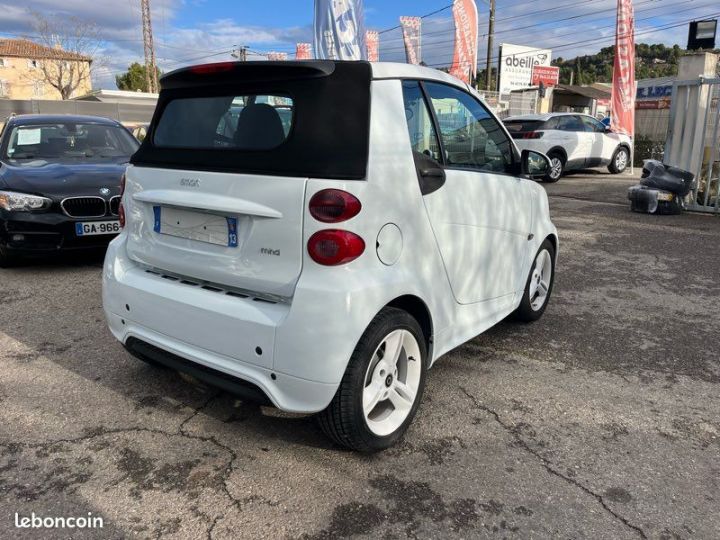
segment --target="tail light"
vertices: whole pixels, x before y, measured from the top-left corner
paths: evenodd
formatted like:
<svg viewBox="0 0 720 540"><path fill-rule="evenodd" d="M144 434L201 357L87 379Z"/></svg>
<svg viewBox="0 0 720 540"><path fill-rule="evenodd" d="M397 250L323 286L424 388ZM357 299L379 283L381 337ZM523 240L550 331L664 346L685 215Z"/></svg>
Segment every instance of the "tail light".
<svg viewBox="0 0 720 540"><path fill-rule="evenodd" d="M126 183L126 178L125 174L123 174L120 181L120 201L118 209L118 214L120 227L124 229L125 223L125 212L122 200L124 194Z"/></svg>
<svg viewBox="0 0 720 540"><path fill-rule="evenodd" d="M356 234L348 231L330 229L319 231L312 235L308 242L308 252L311 258L319 264L327 266L335 266L347 263L357 258L364 252L365 246L364 240Z"/></svg>
<svg viewBox="0 0 720 540"><path fill-rule="evenodd" d="M314 194L309 203L309 210L311 215L317 220L326 223L339 223L350 219L358 214L362 207L360 201L353 195L347 192L336 189L325 189Z"/></svg>
<svg viewBox="0 0 720 540"><path fill-rule="evenodd" d="M222 62L203 64L192 66L189 72L200 75L217 73L231 71L235 63L231 61L227 62Z"/></svg>
<svg viewBox="0 0 720 540"><path fill-rule="evenodd" d="M545 132L537 132L533 131L535 132L530 132L524 133L522 138L525 139L539 139L543 137L544 133Z"/></svg>

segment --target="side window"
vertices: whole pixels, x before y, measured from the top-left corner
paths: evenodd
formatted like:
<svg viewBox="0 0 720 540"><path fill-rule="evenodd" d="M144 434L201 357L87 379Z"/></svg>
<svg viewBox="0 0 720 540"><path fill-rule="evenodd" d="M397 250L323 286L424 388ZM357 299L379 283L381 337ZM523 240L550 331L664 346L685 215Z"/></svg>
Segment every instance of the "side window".
<svg viewBox="0 0 720 540"><path fill-rule="evenodd" d="M541 129L546 130L555 130L559 129L558 126L558 117L553 117L549 119L541 126Z"/></svg>
<svg viewBox="0 0 720 540"><path fill-rule="evenodd" d="M513 160L512 144L500 124L485 108L482 104L469 94L459 89L439 83L424 83L437 118L445 152L447 165L496 172L512 172Z"/></svg>
<svg viewBox="0 0 720 540"><path fill-rule="evenodd" d="M441 162L441 157L437 134L433 122L432 117L424 99L418 82L406 81L403 84L403 95L406 120L412 148L413 152L421 153L427 155L440 162Z"/></svg>
<svg viewBox="0 0 720 540"><path fill-rule="evenodd" d="M581 132L586 131L586 128L578 116L570 115L558 117L558 121L559 129L563 131L577 132Z"/></svg>
<svg viewBox="0 0 720 540"><path fill-rule="evenodd" d="M586 127L588 131L604 133L605 129L603 124L597 120L589 116L580 116L581 120Z"/></svg>

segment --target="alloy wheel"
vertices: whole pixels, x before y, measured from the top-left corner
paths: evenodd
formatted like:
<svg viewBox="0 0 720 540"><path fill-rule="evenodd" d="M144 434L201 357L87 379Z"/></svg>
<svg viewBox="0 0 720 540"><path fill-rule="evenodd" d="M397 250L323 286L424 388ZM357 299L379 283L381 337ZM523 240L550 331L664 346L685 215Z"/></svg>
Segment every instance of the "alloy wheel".
<svg viewBox="0 0 720 540"><path fill-rule="evenodd" d="M619 150L616 156L615 161L615 166L616 170L621 171L625 169L627 165L628 159L628 155L626 150Z"/></svg>
<svg viewBox="0 0 720 540"><path fill-rule="evenodd" d="M553 179L558 179L562 172L562 166L563 168L562 161L557 157L553 157L550 161L551 165L551 169L549 175Z"/></svg>
<svg viewBox="0 0 720 540"><path fill-rule="evenodd" d="M539 311L543 307L547 300L552 276L552 262L550 253L545 248L538 253L530 280L529 293L529 300L531 308L535 311Z"/></svg>
<svg viewBox="0 0 720 540"><path fill-rule="evenodd" d="M420 348L414 335L407 330L399 329L387 335L376 349L366 372L362 401L363 411L368 428L376 435L381 436L389 435L399 428L408 417L416 400L421 381L422 363Z"/></svg>

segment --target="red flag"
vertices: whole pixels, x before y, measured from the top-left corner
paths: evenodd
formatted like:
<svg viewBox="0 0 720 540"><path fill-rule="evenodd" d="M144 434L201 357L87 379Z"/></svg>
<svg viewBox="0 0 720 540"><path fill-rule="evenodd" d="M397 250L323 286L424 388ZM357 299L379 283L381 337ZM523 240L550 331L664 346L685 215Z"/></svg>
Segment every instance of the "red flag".
<svg viewBox="0 0 720 540"><path fill-rule="evenodd" d="M632 0L618 0L617 7L616 38L613 78L611 116L611 126L613 131L626 134L633 138L634 134L635 100L636 94L635 71L634 13Z"/></svg>
<svg viewBox="0 0 720 540"><path fill-rule="evenodd" d="M422 19L419 17L412 17L402 16L400 19L406 53L407 62L411 64L419 64L421 60L421 29Z"/></svg>
<svg viewBox="0 0 720 540"><path fill-rule="evenodd" d="M379 62L379 31L367 31L365 40L366 42L367 53L367 57L368 61L373 62Z"/></svg>
<svg viewBox="0 0 720 540"><path fill-rule="evenodd" d="M295 60L305 60L312 59L312 47L311 43L296 43L296 51Z"/></svg>
<svg viewBox="0 0 720 540"><path fill-rule="evenodd" d="M478 19L477 7L474 0L454 0L452 9L455 25L455 45L453 63L450 69L450 74L469 84L471 80L475 78L477 70Z"/></svg>

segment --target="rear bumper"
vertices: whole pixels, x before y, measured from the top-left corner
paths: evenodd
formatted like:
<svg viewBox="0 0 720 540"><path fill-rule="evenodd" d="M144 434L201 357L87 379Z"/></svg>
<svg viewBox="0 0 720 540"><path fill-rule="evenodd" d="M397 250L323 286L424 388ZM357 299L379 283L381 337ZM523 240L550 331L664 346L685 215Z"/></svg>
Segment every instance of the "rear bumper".
<svg viewBox="0 0 720 540"><path fill-rule="evenodd" d="M277 408L292 412L312 413L324 409L334 397L338 383L312 380L312 372L303 378L303 366L316 365L324 360L300 345L286 361L296 367L292 375L276 367L276 337L289 315L292 305L284 303L271 303L250 298L242 298L187 285L148 272L128 259L124 246L123 235L109 245L103 272L103 303L108 324L113 335L127 347L134 349L138 341L166 352L175 357L213 370L214 380L198 377L230 391L234 390L219 383L219 379L230 380L225 376L247 382L258 388ZM293 332L303 332L306 328L299 328ZM188 370L172 364L175 369Z"/></svg>
<svg viewBox="0 0 720 540"><path fill-rule="evenodd" d="M10 212L0 209L0 244L9 251L23 255L39 255L48 254L60 251L105 248L115 235L101 235L82 237L78 237L75 231L76 222L106 221L118 218L114 216L94 219L75 219L56 212L33 213L25 212Z"/></svg>

